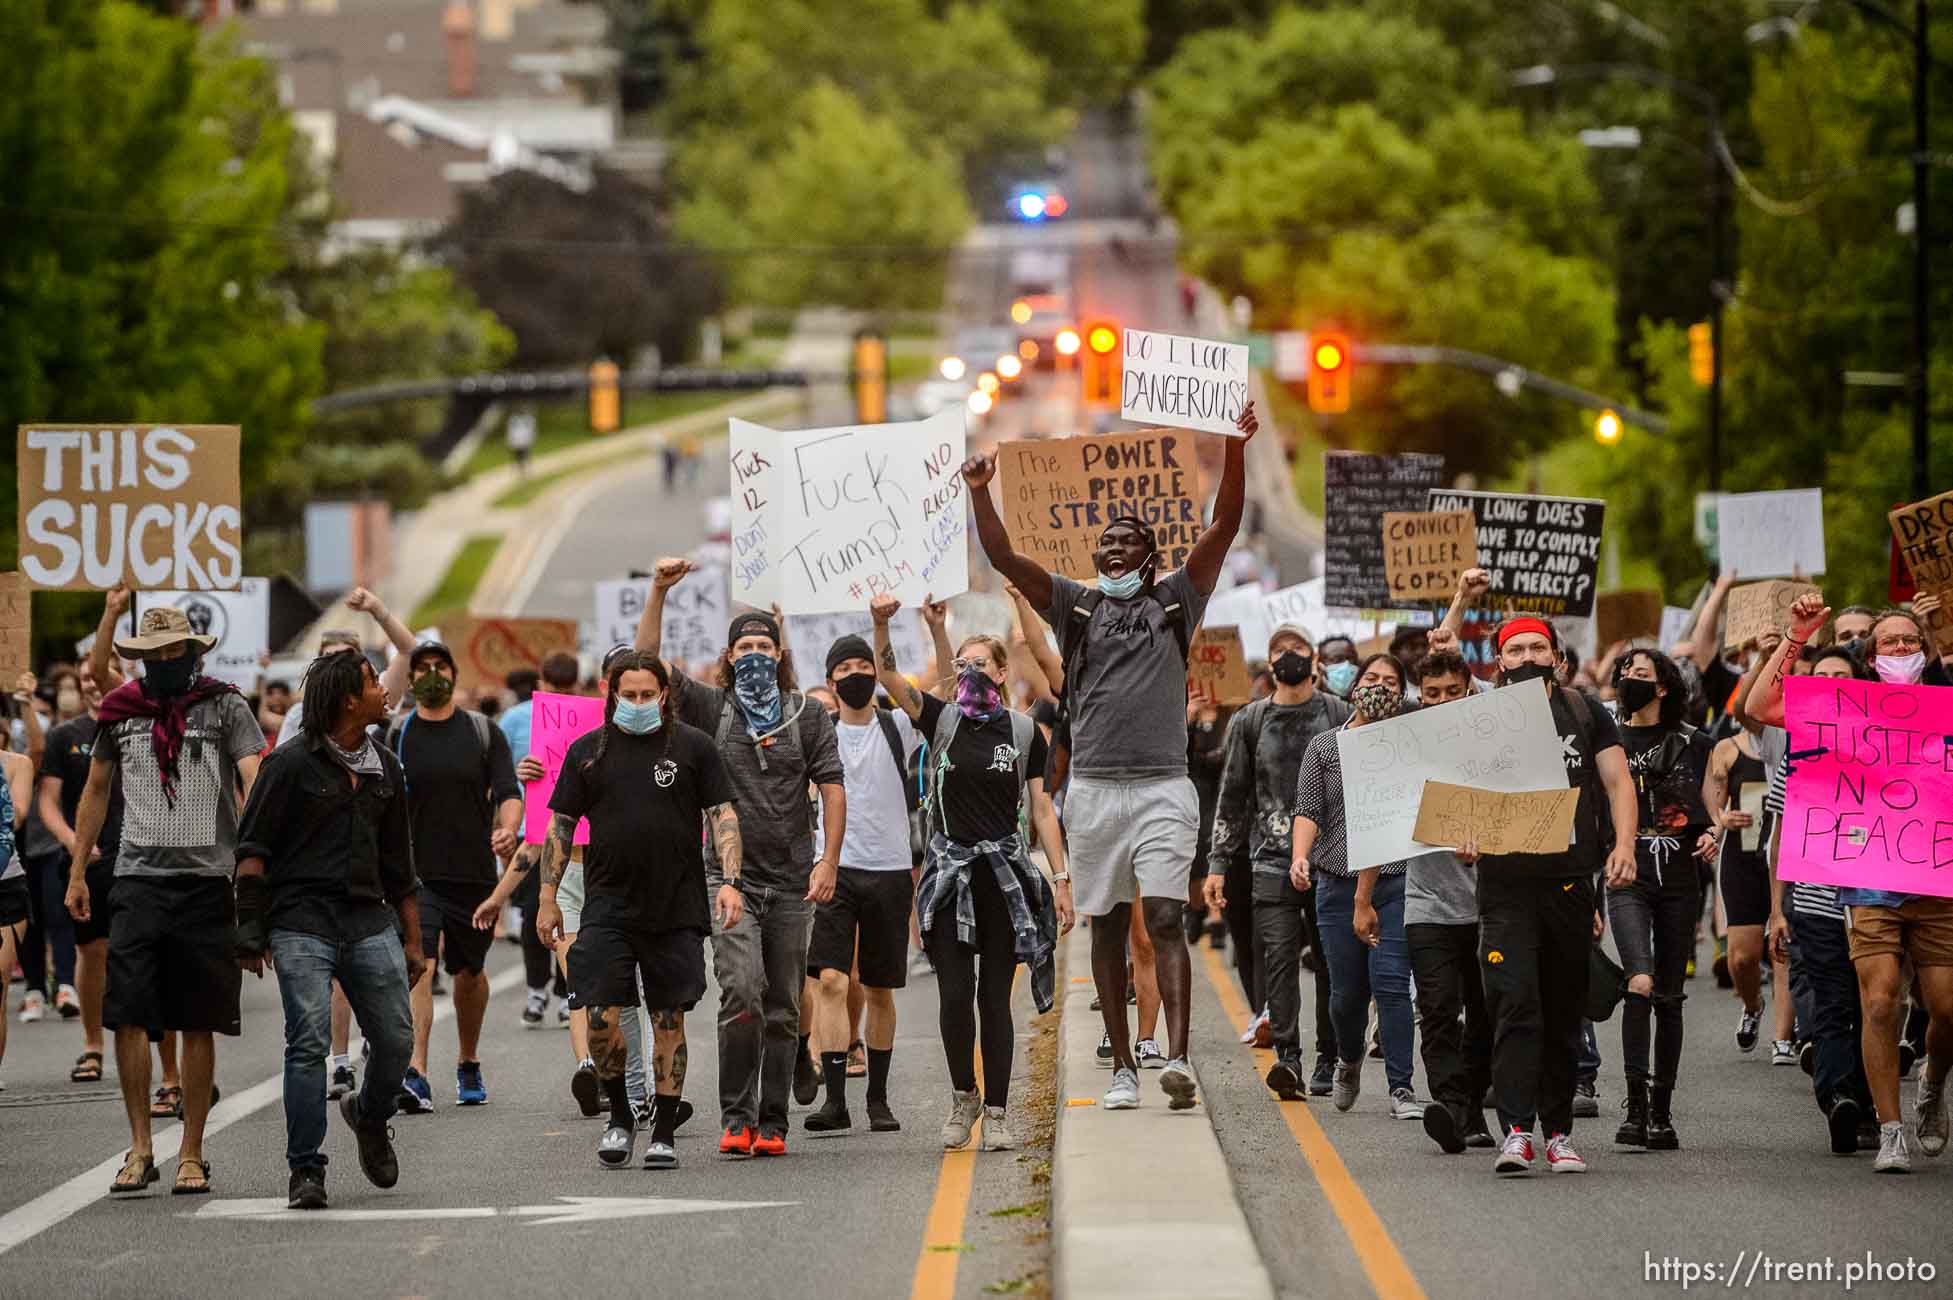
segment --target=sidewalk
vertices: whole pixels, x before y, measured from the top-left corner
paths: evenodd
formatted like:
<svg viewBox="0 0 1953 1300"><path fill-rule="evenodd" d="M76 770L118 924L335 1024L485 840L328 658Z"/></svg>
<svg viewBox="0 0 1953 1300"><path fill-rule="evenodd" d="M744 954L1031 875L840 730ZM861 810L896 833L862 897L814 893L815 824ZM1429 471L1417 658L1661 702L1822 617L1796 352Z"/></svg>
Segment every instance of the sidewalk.
<svg viewBox="0 0 1953 1300"><path fill-rule="evenodd" d="M1171 1113L1154 1071L1141 1071L1141 1108L1131 1112L1106 1113L1098 1103L1112 1075L1096 1065L1094 1052L1103 1028L1100 1013L1091 1010L1090 937L1081 924L1068 939L1070 979L1059 994L1064 999L1058 1079L1058 1122L1052 1183L1053 1291L1062 1300L1203 1297L1250 1300L1274 1296L1273 1287L1247 1223L1205 1105Z"/></svg>

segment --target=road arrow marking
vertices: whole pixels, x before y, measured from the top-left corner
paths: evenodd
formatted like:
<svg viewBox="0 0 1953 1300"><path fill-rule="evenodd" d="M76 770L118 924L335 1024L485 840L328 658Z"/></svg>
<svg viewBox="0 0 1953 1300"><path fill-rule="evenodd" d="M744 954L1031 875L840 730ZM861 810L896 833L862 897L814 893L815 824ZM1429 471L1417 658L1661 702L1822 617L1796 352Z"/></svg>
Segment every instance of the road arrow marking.
<svg viewBox="0 0 1953 1300"><path fill-rule="evenodd" d="M744 1202L656 1198L559 1196L558 1200L565 1204L519 1206L501 1213L534 1218L535 1226L666 1215L776 1207L798 1204L794 1202Z"/></svg>
<svg viewBox="0 0 1953 1300"><path fill-rule="evenodd" d="M289 1208L283 1197L235 1198L209 1202L189 1217L217 1220L362 1223L393 1220L398 1221L518 1217L530 1220L533 1226L589 1222L693 1213L780 1207L798 1202L746 1202L643 1197L560 1196L557 1204L524 1205L500 1209L493 1207L409 1207L374 1209L330 1209L319 1211L296 1211Z"/></svg>

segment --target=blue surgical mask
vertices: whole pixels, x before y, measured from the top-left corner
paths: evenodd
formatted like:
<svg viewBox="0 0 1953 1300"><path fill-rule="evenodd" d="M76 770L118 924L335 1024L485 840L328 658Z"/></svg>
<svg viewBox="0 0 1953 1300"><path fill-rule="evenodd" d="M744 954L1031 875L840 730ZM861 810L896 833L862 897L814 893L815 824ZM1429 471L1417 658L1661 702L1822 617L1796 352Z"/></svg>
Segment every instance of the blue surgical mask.
<svg viewBox="0 0 1953 1300"><path fill-rule="evenodd" d="M1358 669L1356 663L1347 661L1330 664L1323 669L1324 681L1329 690L1340 696L1346 696L1357 676Z"/></svg>
<svg viewBox="0 0 1953 1300"><path fill-rule="evenodd" d="M1100 575L1097 580L1098 589L1107 596L1117 599L1128 599L1138 594L1143 584L1144 578L1144 571L1131 571L1116 578Z"/></svg>
<svg viewBox="0 0 1953 1300"><path fill-rule="evenodd" d="M656 731L661 723L661 707L659 701L650 701L642 704L619 700L613 712L613 721L621 730L634 735L643 735Z"/></svg>
<svg viewBox="0 0 1953 1300"><path fill-rule="evenodd" d="M733 692L750 732L756 736L770 732L780 725L782 714L782 702L779 686L779 662L770 656L757 651L738 658L733 664Z"/></svg>

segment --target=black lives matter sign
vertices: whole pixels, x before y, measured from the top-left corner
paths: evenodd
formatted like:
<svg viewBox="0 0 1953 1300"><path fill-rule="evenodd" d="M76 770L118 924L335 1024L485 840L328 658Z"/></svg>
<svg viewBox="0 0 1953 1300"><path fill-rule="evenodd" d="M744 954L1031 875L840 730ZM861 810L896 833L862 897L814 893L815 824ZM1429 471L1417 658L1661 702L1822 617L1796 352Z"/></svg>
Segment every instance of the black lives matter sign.
<svg viewBox="0 0 1953 1300"><path fill-rule="evenodd" d="M1442 455L1415 453L1394 455L1333 451L1324 453L1325 604L1332 607L1389 608L1401 604L1389 595L1382 517L1389 512L1424 512L1429 494L1441 485L1444 461Z"/></svg>
<svg viewBox="0 0 1953 1300"><path fill-rule="evenodd" d="M1477 523L1478 564L1491 574L1486 601L1493 607L1555 616L1588 617L1593 613L1605 502L1598 500L1434 489L1429 495L1429 511L1471 510Z"/></svg>

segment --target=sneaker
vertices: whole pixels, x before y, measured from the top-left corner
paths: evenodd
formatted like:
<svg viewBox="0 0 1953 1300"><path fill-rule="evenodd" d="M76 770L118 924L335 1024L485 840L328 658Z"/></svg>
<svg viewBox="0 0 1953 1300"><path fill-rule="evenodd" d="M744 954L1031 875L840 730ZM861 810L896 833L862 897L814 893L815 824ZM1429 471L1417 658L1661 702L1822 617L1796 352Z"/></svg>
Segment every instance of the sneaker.
<svg viewBox="0 0 1953 1300"><path fill-rule="evenodd" d="M1113 1065L1113 1053L1108 1032L1102 1032L1102 1036L1095 1050L1095 1061L1099 1068L1111 1069Z"/></svg>
<svg viewBox="0 0 1953 1300"><path fill-rule="evenodd" d="M542 1024L548 1001L547 992L542 990L529 990L525 1004L520 1014L521 1021L525 1027L534 1028Z"/></svg>
<svg viewBox="0 0 1953 1300"><path fill-rule="evenodd" d="M325 1172L322 1167L308 1166L291 1172L288 1193L288 1208L303 1210L319 1210L327 1207L327 1195L325 1187Z"/></svg>
<svg viewBox="0 0 1953 1300"><path fill-rule="evenodd" d="M1338 1111L1348 1111L1353 1107L1361 1093L1361 1063L1346 1063L1338 1061L1334 1068L1334 1079L1332 1103Z"/></svg>
<svg viewBox="0 0 1953 1300"><path fill-rule="evenodd" d="M1138 1066L1142 1069L1163 1069L1167 1064L1168 1059L1161 1050L1156 1040L1149 1038L1138 1041L1135 1053Z"/></svg>
<svg viewBox="0 0 1953 1300"><path fill-rule="evenodd" d="M602 1112L600 1080L593 1061L588 1057L579 1062L572 1076L571 1085L572 1095L584 1117L595 1117Z"/></svg>
<svg viewBox="0 0 1953 1300"><path fill-rule="evenodd" d="M430 1087L426 1078L409 1065L403 1078L397 1108L400 1113L431 1113L433 1109Z"/></svg>
<svg viewBox="0 0 1953 1300"><path fill-rule="evenodd" d="M1278 1058L1265 1077L1266 1084L1282 1101L1297 1101L1305 1099L1305 1087L1300 1057L1283 1056Z"/></svg>
<svg viewBox="0 0 1953 1300"><path fill-rule="evenodd" d="M1772 1040L1771 1066L1776 1067L1787 1067L1796 1065L1798 1061L1797 1054L1791 1041L1787 1040Z"/></svg>
<svg viewBox="0 0 1953 1300"><path fill-rule="evenodd" d="M1816 1044L1812 1041L1805 1041L1798 1046L1797 1053L1797 1063L1800 1069L1809 1076L1814 1077Z"/></svg>
<svg viewBox="0 0 1953 1300"><path fill-rule="evenodd" d="M456 1089L457 1105L468 1106L487 1104L488 1096L482 1076L481 1063L477 1062L459 1062L456 1072Z"/></svg>
<svg viewBox="0 0 1953 1300"><path fill-rule="evenodd" d="M909 961L908 974L913 977L933 976L935 972L932 963L925 952L918 950Z"/></svg>
<svg viewBox="0 0 1953 1300"><path fill-rule="evenodd" d="M1742 1013L1736 1033L1736 1044L1740 1052L1747 1054L1753 1052L1759 1039L1762 1010L1761 1007L1753 1011L1746 1009Z"/></svg>
<svg viewBox="0 0 1953 1300"><path fill-rule="evenodd" d="M1874 1172L1910 1174L1911 1170L1910 1155L1904 1125L1900 1121L1881 1124L1879 1150L1873 1165Z"/></svg>
<svg viewBox="0 0 1953 1300"><path fill-rule="evenodd" d="M1856 1101L1848 1097L1839 1097L1834 1100L1826 1117L1831 1151L1836 1156L1852 1156L1859 1150L1858 1134L1863 1118L1862 1109Z"/></svg>
<svg viewBox="0 0 1953 1300"><path fill-rule="evenodd" d="M601 1165L606 1168L619 1169L628 1165L633 1158L636 1136L634 1127L616 1124L610 1124L598 1142L597 1153Z"/></svg>
<svg viewBox="0 0 1953 1300"><path fill-rule="evenodd" d="M898 1132L902 1129L900 1123L885 1099L872 1099L865 1102L871 1132Z"/></svg>
<svg viewBox="0 0 1953 1300"><path fill-rule="evenodd" d="M35 1023L44 1019L46 1011L44 996L38 991L30 990L24 994L18 1017L20 1023Z"/></svg>
<svg viewBox="0 0 1953 1300"><path fill-rule="evenodd" d="M1410 1088L1393 1089L1390 1095L1392 1119L1407 1121L1422 1120L1428 1103L1418 1099Z"/></svg>
<svg viewBox="0 0 1953 1300"><path fill-rule="evenodd" d="M1174 1060L1164 1067L1160 1082L1162 1089L1169 1097L1169 1110L1183 1110L1192 1108L1196 1103L1197 1081L1188 1061L1183 1057Z"/></svg>
<svg viewBox="0 0 1953 1300"><path fill-rule="evenodd" d="M1331 1057L1324 1056L1318 1058L1308 1084L1308 1093L1312 1096L1330 1096L1333 1089L1333 1079L1335 1063Z"/></svg>
<svg viewBox="0 0 1953 1300"><path fill-rule="evenodd" d="M983 1108L979 1091L974 1088L967 1092L953 1091L950 1113L943 1123L941 1133L944 1149L959 1149L968 1145L972 1131Z"/></svg>
<svg viewBox="0 0 1953 1300"><path fill-rule="evenodd" d="M1006 1151L1015 1149L1017 1144L1007 1125L1006 1108L985 1106L979 1149L986 1151Z"/></svg>
<svg viewBox="0 0 1953 1300"><path fill-rule="evenodd" d="M1265 1008L1253 1018L1247 1029L1241 1033L1239 1040L1243 1045L1251 1045L1255 1043L1257 1037L1268 1024L1268 1016Z"/></svg>
<svg viewBox="0 0 1953 1300"><path fill-rule="evenodd" d="M820 1072L807 1051L798 1051L793 1084L793 1097L795 1102L802 1106L811 1106L819 1094L822 1081Z"/></svg>
<svg viewBox="0 0 1953 1300"><path fill-rule="evenodd" d="M1267 1050L1273 1046L1273 1035L1272 1026L1265 1009L1251 1028L1253 1032L1252 1046L1258 1049Z"/></svg>
<svg viewBox="0 0 1953 1300"><path fill-rule="evenodd" d="M397 1156L392 1144L392 1129L383 1123L375 1125L361 1123L358 1094L349 1092L340 1099L340 1112L343 1120L355 1134L361 1170L374 1186L384 1189L396 1186L399 1176Z"/></svg>
<svg viewBox="0 0 1953 1300"><path fill-rule="evenodd" d="M566 1003L558 1004L556 1019L557 1028L567 1029L571 1022L571 1013Z"/></svg>
<svg viewBox="0 0 1953 1300"><path fill-rule="evenodd" d="M1937 1157L1944 1152L1948 1139L1948 1111L1945 1096L1945 1079L1933 1082L1929 1077L1922 1080L1916 1093L1916 1133L1921 1151L1929 1157Z"/></svg>
<svg viewBox="0 0 1953 1300"><path fill-rule="evenodd" d="M1571 1113L1574 1118L1598 1118L1601 1111L1594 1082L1581 1082L1575 1084Z"/></svg>
<svg viewBox="0 0 1953 1300"><path fill-rule="evenodd" d="M1425 1133L1447 1154L1458 1154L1466 1151L1466 1141L1449 1106L1435 1102L1425 1108L1421 1117Z"/></svg>
<svg viewBox="0 0 1953 1300"><path fill-rule="evenodd" d="M1531 1135L1516 1128L1510 1130L1495 1161L1494 1172L1502 1176L1526 1175L1531 1172L1534 1159L1534 1148Z"/></svg>
<svg viewBox="0 0 1953 1300"><path fill-rule="evenodd" d="M755 1157L771 1157L784 1156L788 1150L785 1132L762 1132L753 1138L752 1153Z"/></svg>
<svg viewBox="0 0 1953 1300"><path fill-rule="evenodd" d="M719 1147L719 1153L723 1156L735 1159L744 1159L752 1156L753 1135L751 1130L736 1124L727 1127L723 1132Z"/></svg>
<svg viewBox="0 0 1953 1300"><path fill-rule="evenodd" d="M341 1064L333 1069L329 1079L327 1095L328 1100L339 1100L355 1091L357 1086L356 1079L350 1064Z"/></svg>
<svg viewBox="0 0 1953 1300"><path fill-rule="evenodd" d="M54 1007L63 1020L73 1020L82 1013L76 989L71 985L61 983L58 987L54 1000Z"/></svg>
<svg viewBox="0 0 1953 1300"><path fill-rule="evenodd" d="M1482 1107L1468 1107L1467 1111L1464 1141L1467 1148L1478 1149L1492 1149L1499 1145L1498 1139L1492 1134L1487 1126Z"/></svg>
<svg viewBox="0 0 1953 1300"><path fill-rule="evenodd" d="M678 1168L679 1162L673 1143L652 1141L647 1146L643 1160L643 1168L647 1170L668 1170Z"/></svg>
<svg viewBox="0 0 1953 1300"><path fill-rule="evenodd" d="M1556 1134L1551 1136L1546 1146L1546 1155L1548 1170L1553 1173L1585 1173L1589 1167L1572 1145L1569 1136L1564 1134Z"/></svg>
<svg viewBox="0 0 1953 1300"><path fill-rule="evenodd" d="M1136 1071L1127 1067L1119 1067L1114 1071L1113 1080L1102 1100L1102 1107L1107 1110L1122 1110L1138 1108L1140 1102L1138 1079Z"/></svg>
<svg viewBox="0 0 1953 1300"><path fill-rule="evenodd" d="M845 1133L852 1128L851 1116L846 1106L844 1098L830 1094L823 1106L806 1115L803 1121L804 1130L811 1133Z"/></svg>

